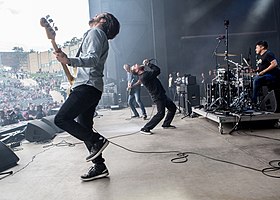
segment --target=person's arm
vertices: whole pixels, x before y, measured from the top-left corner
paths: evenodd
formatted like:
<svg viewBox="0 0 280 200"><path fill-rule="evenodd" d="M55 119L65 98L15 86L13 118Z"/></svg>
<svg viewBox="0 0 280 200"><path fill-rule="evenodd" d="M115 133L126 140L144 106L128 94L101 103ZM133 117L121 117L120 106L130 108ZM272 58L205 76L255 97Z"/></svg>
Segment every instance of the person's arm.
<svg viewBox="0 0 280 200"><path fill-rule="evenodd" d="M55 52L56 57L58 61L64 64L66 64L77 67L90 67L94 66L98 63L102 53L102 50L104 46L104 42L108 41L107 40L106 36L102 34L96 29L91 29L88 33L83 43L83 46L87 44L86 55L87 56L81 57L73 57L69 58L64 52L58 52L60 53Z"/></svg>
<svg viewBox="0 0 280 200"><path fill-rule="evenodd" d="M132 87L130 88L135 87L141 84L142 82L141 83L140 78L137 82L130 86Z"/></svg>
<svg viewBox="0 0 280 200"><path fill-rule="evenodd" d="M157 78L157 77L160 73L160 69L159 67L155 65L150 63L147 67L151 68L150 69L149 71L145 71L145 79L148 80Z"/></svg>
<svg viewBox="0 0 280 200"><path fill-rule="evenodd" d="M271 61L269 66L265 69L259 72L260 77L261 76L270 71L276 67L277 67L278 63L277 65L277 60L275 59Z"/></svg>

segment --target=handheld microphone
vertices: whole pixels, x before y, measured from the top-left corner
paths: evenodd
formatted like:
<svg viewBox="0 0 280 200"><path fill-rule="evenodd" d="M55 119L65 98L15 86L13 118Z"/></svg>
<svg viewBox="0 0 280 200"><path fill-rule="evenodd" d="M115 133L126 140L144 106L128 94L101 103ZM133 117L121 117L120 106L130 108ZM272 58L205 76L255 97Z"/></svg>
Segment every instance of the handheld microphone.
<svg viewBox="0 0 280 200"><path fill-rule="evenodd" d="M225 39L225 35L221 35L216 38L217 40L221 40Z"/></svg>

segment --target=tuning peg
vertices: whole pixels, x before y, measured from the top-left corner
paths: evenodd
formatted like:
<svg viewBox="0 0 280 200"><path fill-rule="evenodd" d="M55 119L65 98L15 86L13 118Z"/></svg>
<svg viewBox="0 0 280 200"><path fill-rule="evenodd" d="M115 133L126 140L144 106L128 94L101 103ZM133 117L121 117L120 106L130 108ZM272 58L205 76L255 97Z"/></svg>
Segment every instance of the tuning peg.
<svg viewBox="0 0 280 200"><path fill-rule="evenodd" d="M47 19L51 16L49 15L47 15L46 18Z"/></svg>
<svg viewBox="0 0 280 200"><path fill-rule="evenodd" d="M53 23L53 20L52 19L48 19L49 23Z"/></svg>
<svg viewBox="0 0 280 200"><path fill-rule="evenodd" d="M58 31L58 29L55 25L54 30L57 31Z"/></svg>

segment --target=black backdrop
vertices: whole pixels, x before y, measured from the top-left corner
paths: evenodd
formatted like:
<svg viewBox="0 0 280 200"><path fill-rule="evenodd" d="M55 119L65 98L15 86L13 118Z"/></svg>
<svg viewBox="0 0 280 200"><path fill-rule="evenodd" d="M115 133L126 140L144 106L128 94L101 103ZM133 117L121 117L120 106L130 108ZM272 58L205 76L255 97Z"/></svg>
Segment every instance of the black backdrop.
<svg viewBox="0 0 280 200"><path fill-rule="evenodd" d="M251 51L251 56L252 64L255 65L255 43L259 40L267 40L269 44L269 48L275 53L278 58L280 57L279 37L280 33L279 29L280 25L279 19L280 3L276 0L268 0L264 1L258 0L250 0L246 1L242 0L213 0L209 1L205 0L175 0L173 1L165 0L165 16L166 32L168 73L178 71L182 73L200 74L216 67L215 56L213 56L213 52L218 42L216 38L220 35L225 35L226 31L224 24L224 20L229 20L229 24L228 28L229 38L228 43L229 53L236 54L239 56L229 58L237 62L241 63L241 53L246 59ZM218 52L224 52L226 48L224 39L218 48ZM218 57L218 63L222 65L225 64L224 57Z"/></svg>
<svg viewBox="0 0 280 200"><path fill-rule="evenodd" d="M145 58L156 58L162 70L161 78L166 87L167 81L168 73L179 71L181 74L186 73L194 75L198 75L216 67L215 59L212 55L217 43L216 37L225 34L224 20L229 20L229 53L236 54L239 56L229 58L236 62L241 62L240 55L242 54L246 59L251 48L251 59L254 66L255 50L255 43L259 40L268 40L270 48L276 55L278 59L280 56L280 13L280 0L175 0L89 0L89 8L90 16L95 16L95 14L103 11L112 12L120 20L121 26L121 30L117 38L110 42L110 50L108 59L106 63L105 78L115 79L118 82L125 79L125 72L122 67L125 63L133 64L141 62ZM218 49L218 52L225 52L224 39ZM225 64L224 57L218 57L218 63L222 65Z"/></svg>

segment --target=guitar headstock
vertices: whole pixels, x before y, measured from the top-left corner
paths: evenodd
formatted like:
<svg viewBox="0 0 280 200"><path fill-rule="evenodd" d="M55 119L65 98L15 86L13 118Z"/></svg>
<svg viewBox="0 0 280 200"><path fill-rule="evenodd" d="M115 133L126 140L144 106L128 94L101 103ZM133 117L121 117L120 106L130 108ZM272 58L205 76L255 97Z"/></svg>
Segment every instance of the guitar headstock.
<svg viewBox="0 0 280 200"><path fill-rule="evenodd" d="M47 15L47 16L40 19L40 25L45 28L48 39L55 40L56 32L58 30L56 26L54 26L54 23L52 19L51 20L49 15Z"/></svg>

